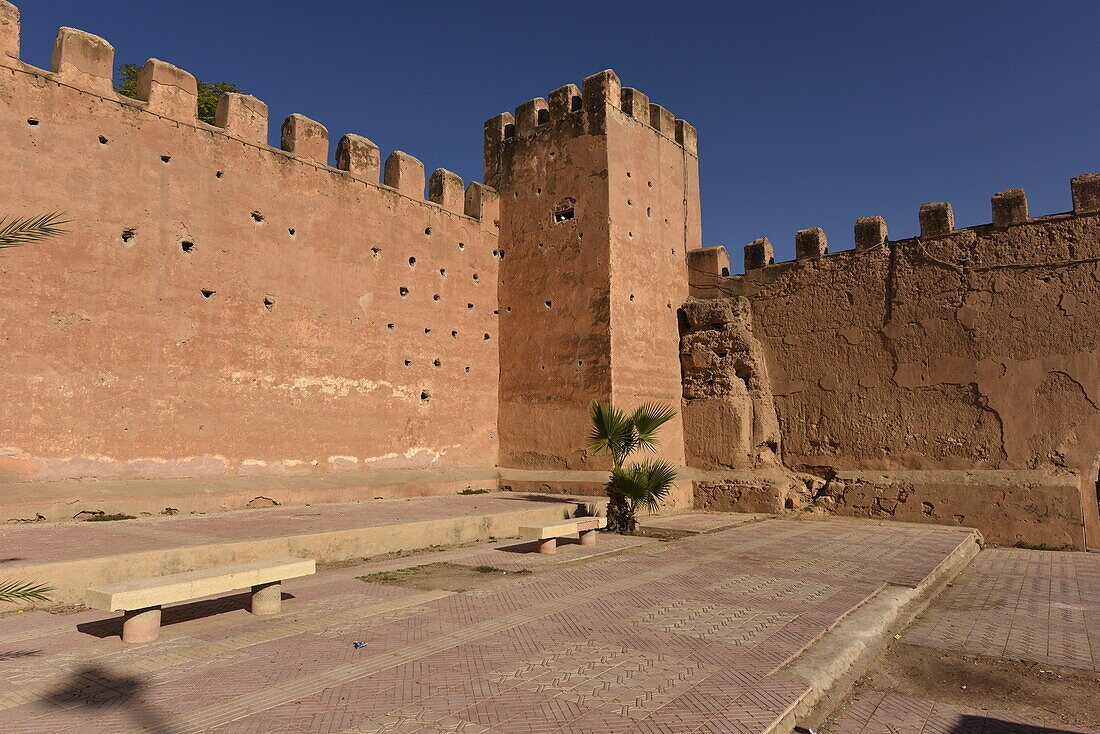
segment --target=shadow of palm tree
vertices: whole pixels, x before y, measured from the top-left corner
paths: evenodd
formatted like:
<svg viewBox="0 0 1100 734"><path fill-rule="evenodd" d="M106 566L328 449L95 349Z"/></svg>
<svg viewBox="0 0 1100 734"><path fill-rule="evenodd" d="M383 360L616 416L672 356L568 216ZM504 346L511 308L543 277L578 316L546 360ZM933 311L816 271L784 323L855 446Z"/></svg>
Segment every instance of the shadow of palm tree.
<svg viewBox="0 0 1100 734"><path fill-rule="evenodd" d="M87 707L90 716L101 711L124 709L138 728L151 729L168 734L177 730L170 719L142 699L147 685L144 680L138 677L115 674L106 669L96 666L88 666L73 673L64 681L53 688L41 701L69 710L80 707ZM88 722L94 724L94 718Z"/></svg>
<svg viewBox="0 0 1100 734"><path fill-rule="evenodd" d="M236 594L167 607L162 610L161 627L167 626L237 610L248 610L252 601L250 591ZM121 636L122 616L113 618L77 624L77 631L100 638ZM291 594L283 592L281 598L284 600L296 598Z"/></svg>

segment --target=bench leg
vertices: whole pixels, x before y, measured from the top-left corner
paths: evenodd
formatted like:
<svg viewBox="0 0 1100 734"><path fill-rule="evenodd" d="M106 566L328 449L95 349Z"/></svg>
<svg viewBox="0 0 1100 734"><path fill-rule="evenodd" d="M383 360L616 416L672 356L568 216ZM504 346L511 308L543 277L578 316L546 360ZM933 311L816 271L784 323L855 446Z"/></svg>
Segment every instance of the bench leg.
<svg viewBox="0 0 1100 734"><path fill-rule="evenodd" d="M253 586L251 600L251 612L256 615L270 615L279 613L281 606L281 582L277 581L271 583Z"/></svg>
<svg viewBox="0 0 1100 734"><path fill-rule="evenodd" d="M143 643L155 641L159 636L161 621L161 606L126 611L124 614L122 628L122 641L128 643Z"/></svg>
<svg viewBox="0 0 1100 734"><path fill-rule="evenodd" d="M556 538L548 538L544 539L538 540L538 552L542 554L556 554Z"/></svg>
<svg viewBox="0 0 1100 734"><path fill-rule="evenodd" d="M579 544L583 546L592 546L596 545L596 530L588 530L579 532Z"/></svg>

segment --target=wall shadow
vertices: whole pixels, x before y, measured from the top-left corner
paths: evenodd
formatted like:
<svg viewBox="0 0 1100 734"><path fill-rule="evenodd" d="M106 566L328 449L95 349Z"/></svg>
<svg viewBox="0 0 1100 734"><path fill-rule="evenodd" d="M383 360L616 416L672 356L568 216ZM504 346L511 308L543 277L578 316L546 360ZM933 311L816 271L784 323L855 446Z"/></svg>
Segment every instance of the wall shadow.
<svg viewBox="0 0 1100 734"><path fill-rule="evenodd" d="M530 502L541 502L561 504L583 504L578 502L575 496L557 496L549 495L521 493L515 492L511 494L515 496L504 496L498 495L493 497L493 499L513 500L518 500ZM593 495L597 499L601 496Z"/></svg>
<svg viewBox="0 0 1100 734"><path fill-rule="evenodd" d="M1073 734L1086 730L1082 729L1051 728L1044 726L1011 722L987 716L967 715L962 715L959 719L946 734Z"/></svg>
<svg viewBox="0 0 1100 734"><path fill-rule="evenodd" d="M165 607L162 611L161 627L163 627L238 610L248 610L250 606L251 592L243 592L227 596ZM122 626L122 616L77 624L77 630L82 633L101 638L121 636ZM281 596L283 601L296 597L284 591Z"/></svg>

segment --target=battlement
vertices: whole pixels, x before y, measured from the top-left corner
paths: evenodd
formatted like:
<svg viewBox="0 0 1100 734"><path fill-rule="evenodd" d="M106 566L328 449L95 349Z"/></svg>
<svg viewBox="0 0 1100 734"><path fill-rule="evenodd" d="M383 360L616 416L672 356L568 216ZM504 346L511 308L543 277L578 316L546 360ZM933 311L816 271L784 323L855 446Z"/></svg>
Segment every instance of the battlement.
<svg viewBox="0 0 1100 734"><path fill-rule="evenodd" d="M387 158L383 178L378 147L367 138L356 134L345 134L337 144L335 168L329 166L330 138L328 130L320 123L300 114L292 114L282 122L279 149L268 146L269 126L267 105L251 95L228 93L218 99L214 126L198 120L198 89L194 75L158 58L148 59L139 72L136 99L118 95L114 89L115 50L107 40L77 29L62 26L55 37L49 72L20 61L20 16L18 8L6 0L0 0L0 66L41 78L94 95L103 100L200 130L221 135L276 154L289 155L307 165L334 172L338 171L366 184L388 187L413 200L440 207L456 215L480 220L488 213L490 223L498 216L491 189L479 183L471 183L462 196L455 196L455 187L463 187L462 179L445 169L436 169L431 178L446 178L447 186L425 199L425 165L407 153L396 151ZM485 204L493 204L487 212L482 209Z"/></svg>
<svg viewBox="0 0 1100 734"><path fill-rule="evenodd" d="M690 155L697 156L698 133L691 124L651 101L647 95L636 89L623 86L614 70L605 70L585 78L580 89L574 84L567 84L549 93L548 98L538 97L519 104L512 113L503 112L487 120L484 127L484 144L487 180L492 181L491 173L499 166L500 148L537 136L548 130L573 126L575 133L596 135L606 133L604 119L609 109L637 122L680 146Z"/></svg>
<svg viewBox="0 0 1100 734"><path fill-rule="evenodd" d="M1001 230L1047 219L1073 217L1100 213L1100 174L1084 174L1070 180L1072 207L1070 212L1034 217L1029 216L1026 194L1022 188L1011 189L994 194L991 198L992 223L957 228L951 203L946 202L934 202L923 204L919 209L918 216L920 235L899 242L939 239L967 231ZM881 216L857 218L854 226L853 249L829 252L826 234L820 227L797 231L795 238L795 260L776 263L774 256L774 248L768 238L762 238L744 246L744 273L774 267L788 267L794 262L812 261L825 257L845 256L863 251L873 250L889 243L887 224ZM719 276L719 271L705 273L709 277ZM699 260L700 266L711 261Z"/></svg>

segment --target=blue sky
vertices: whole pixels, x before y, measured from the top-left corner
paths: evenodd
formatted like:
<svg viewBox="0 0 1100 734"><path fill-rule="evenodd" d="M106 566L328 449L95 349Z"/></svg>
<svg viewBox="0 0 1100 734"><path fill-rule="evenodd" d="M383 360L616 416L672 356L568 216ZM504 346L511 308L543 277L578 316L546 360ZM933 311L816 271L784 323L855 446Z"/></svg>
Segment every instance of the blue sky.
<svg viewBox="0 0 1100 734"><path fill-rule="evenodd" d="M334 141L346 131L368 136L387 153L400 148L422 159L428 168L447 167L469 180L481 178L481 130L484 119L606 67L699 129L705 245L727 244L739 272L741 246L762 235L772 239L779 259L790 259L796 229L824 226L833 250L850 249L855 217L883 215L894 239L915 234L921 202L952 201L959 226L989 222L989 195L1006 188L1025 187L1033 216L1070 210L1068 178L1099 171L1100 3L1093 0L966 2L632 2L372 2L361 0L189 0L185 4L124 0L22 0L24 61L47 68L55 29L64 24L100 35L115 45L118 62L162 58L208 81L230 81L270 104L274 136L283 117L297 111L327 125Z"/></svg>

